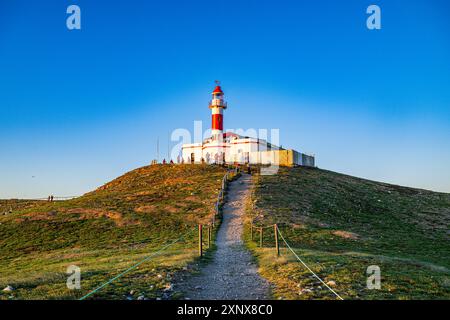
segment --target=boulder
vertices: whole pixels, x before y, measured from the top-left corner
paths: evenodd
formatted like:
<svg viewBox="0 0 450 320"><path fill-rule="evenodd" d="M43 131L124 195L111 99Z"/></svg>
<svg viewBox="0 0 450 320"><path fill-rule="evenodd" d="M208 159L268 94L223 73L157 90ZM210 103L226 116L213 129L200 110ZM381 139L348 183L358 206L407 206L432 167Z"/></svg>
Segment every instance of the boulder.
<svg viewBox="0 0 450 320"><path fill-rule="evenodd" d="M328 281L326 284L331 287L336 286L336 282L331 280L332 281Z"/></svg>
<svg viewBox="0 0 450 320"><path fill-rule="evenodd" d="M6 286L3 290L3 292L11 292L15 289L11 286L10 285Z"/></svg>

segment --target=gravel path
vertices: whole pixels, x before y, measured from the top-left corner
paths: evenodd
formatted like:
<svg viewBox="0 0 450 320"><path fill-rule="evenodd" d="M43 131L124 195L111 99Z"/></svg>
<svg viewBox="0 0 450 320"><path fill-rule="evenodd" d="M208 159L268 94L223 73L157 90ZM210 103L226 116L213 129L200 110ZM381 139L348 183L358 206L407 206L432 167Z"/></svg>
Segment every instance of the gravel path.
<svg viewBox="0 0 450 320"><path fill-rule="evenodd" d="M186 297L191 299L206 300L212 300L223 299L227 300L238 299L248 300L269 299L269 283L258 274L256 266L252 260L251 254L244 246L241 239L243 230L243 219L245 208L245 202L250 192L251 176L243 174L241 178L231 183L228 188L228 192L225 204L223 208L223 220L220 228L218 231L216 241L217 248L212 261L202 269L200 274L191 277L179 285L179 290L185 293Z"/></svg>

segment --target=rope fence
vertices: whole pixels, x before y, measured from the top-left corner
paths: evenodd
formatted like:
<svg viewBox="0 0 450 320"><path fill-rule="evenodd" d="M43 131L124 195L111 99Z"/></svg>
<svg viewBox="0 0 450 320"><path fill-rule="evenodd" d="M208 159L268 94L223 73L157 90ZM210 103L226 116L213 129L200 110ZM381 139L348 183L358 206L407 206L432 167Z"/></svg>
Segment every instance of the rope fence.
<svg viewBox="0 0 450 320"><path fill-rule="evenodd" d="M137 268L142 264L150 260L160 253L184 239L198 228L198 246L199 256L203 257L203 231L206 226L207 234L207 244L209 249L211 247L212 231L215 226L216 218L222 218L221 210L220 209L225 197L225 194L229 180L233 179L241 173L237 166L234 170L228 170L222 179L221 186L215 205L215 209L209 223L204 225L202 224L192 228L186 233L177 239L163 246L157 251L144 258L117 275L111 278L103 283L80 298L78 300L84 300L89 297L90 297L105 287Z"/></svg>
<svg viewBox="0 0 450 320"><path fill-rule="evenodd" d="M296 253L291 247L282 234L278 228L276 224L275 223L275 228L277 232L276 234L279 234L282 239L286 245L287 247L293 254L302 265L327 288L340 300L345 300L328 285L311 269Z"/></svg>
<svg viewBox="0 0 450 320"><path fill-rule="evenodd" d="M280 256L280 244L278 236L280 236L285 245L289 252L291 252L300 263L316 278L329 290L340 300L345 300L341 296L326 283L306 264L292 248L283 235L280 230L277 223L272 225L262 226L258 226L254 224L252 219L250 229L250 233L251 241L256 241L254 231L255 228L259 233L259 247L263 249L264 230L268 230L273 229L274 242L274 246L278 256ZM281 225L290 226L284 223Z"/></svg>
<svg viewBox="0 0 450 320"><path fill-rule="evenodd" d="M240 168L237 166L231 170L230 166L221 181L221 186L214 204L214 211L206 224L198 224L198 226L192 226L191 229L180 237L162 246L154 252L134 264L120 273L104 282L78 299L84 300L92 296L104 288L137 268L141 265L149 261L156 256L187 237L192 234L195 230L198 230L198 256L202 257L204 253L203 243L206 242L208 249L211 248L212 239L216 225L216 219L223 219L223 214L221 209L225 199L228 183L240 175ZM251 218L250 235L251 241L259 240L259 248L263 248L265 234L267 242L267 232L271 235L272 231L277 256L280 256L280 239L287 249L287 253L292 253L300 264L328 289L332 293L340 300L344 300L341 296L316 274L300 257L293 249L280 230L279 226L292 226L288 223L276 223L268 225L263 225L261 221L257 221L258 216ZM78 196L54 196L51 201L55 199L59 199L63 200L76 198ZM29 200L45 200L50 201L49 198L26 199ZM259 234L259 239L255 239L255 229ZM253 200L251 203L253 210L256 210ZM206 229L206 236L204 239L204 232ZM255 194L252 191L252 200ZM256 177L258 182L259 176Z"/></svg>
<svg viewBox="0 0 450 320"><path fill-rule="evenodd" d="M162 247L157 251L146 257L119 274L105 282L82 297L78 300L83 300L91 296L103 288L131 271L135 269L140 265L148 261L171 246L175 244L183 239L195 230L195 228L193 228L179 238L167 244Z"/></svg>
<svg viewBox="0 0 450 320"><path fill-rule="evenodd" d="M261 222L257 221L258 216L251 218L250 227L250 235L251 241L255 241L255 237L254 232L255 228L259 233L259 247L263 248L264 231L268 229L268 230L273 229L274 235L275 248L278 256L280 256L280 244L278 240L278 234L286 246L286 247L304 267L340 300L344 300L341 296L320 278L299 256L292 248L283 235L280 230L278 226L293 226L289 223L276 223L268 225L262 225ZM255 199L255 191L253 188L251 196L251 200ZM252 211L256 210L254 201L251 202ZM256 178L256 183L259 183L260 176L257 173Z"/></svg>
<svg viewBox="0 0 450 320"><path fill-rule="evenodd" d="M223 177L221 183L221 187L218 194L217 199L214 206L214 211L208 224L198 224L198 229L199 257L203 256L203 230L206 226L207 234L207 245L209 249L211 246L212 231L216 225L216 218L222 219L222 212L220 209L223 204L225 197L226 190L228 185L228 181L232 180L240 175L240 170L237 166L233 169L228 169L226 173Z"/></svg>

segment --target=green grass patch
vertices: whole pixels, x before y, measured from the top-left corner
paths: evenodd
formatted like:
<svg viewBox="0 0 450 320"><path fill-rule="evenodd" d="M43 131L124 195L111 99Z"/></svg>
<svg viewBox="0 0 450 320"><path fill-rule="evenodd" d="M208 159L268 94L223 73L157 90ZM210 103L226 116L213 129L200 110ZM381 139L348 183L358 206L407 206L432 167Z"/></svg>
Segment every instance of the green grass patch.
<svg viewBox="0 0 450 320"><path fill-rule="evenodd" d="M365 180L319 169L299 167L295 168L281 168L277 175L256 177L249 213L255 220L257 224L266 225L277 223L283 235L299 256L326 282L335 281L334 289L345 299L450 299L450 241L448 232L450 221L450 195ZM332 293L308 272L287 249L283 247L281 258L274 256L274 234L271 228L264 232L264 249L257 248L256 241L248 245L258 258L262 274L275 284L274 297L286 299L335 299ZM372 264L381 268L381 290L371 290L367 288L367 268ZM247 227L247 241L250 233ZM257 232L254 237L259 241Z"/></svg>
<svg viewBox="0 0 450 320"><path fill-rule="evenodd" d="M0 216L0 290L9 285L16 289L10 293L0 291L0 299L77 299L170 242L189 231L194 230L183 241L171 247L92 296L91 299L113 299L136 298L141 294L150 299L165 296L176 273L186 271L186 266L197 258L197 233L195 229L198 223L207 223L214 212L214 204L218 195L225 169L218 166L198 165L156 165L136 169L79 198L51 203L44 201L0 200L0 213L7 213ZM67 275L66 270L69 265L76 265L81 268L81 290L69 290L66 286Z"/></svg>

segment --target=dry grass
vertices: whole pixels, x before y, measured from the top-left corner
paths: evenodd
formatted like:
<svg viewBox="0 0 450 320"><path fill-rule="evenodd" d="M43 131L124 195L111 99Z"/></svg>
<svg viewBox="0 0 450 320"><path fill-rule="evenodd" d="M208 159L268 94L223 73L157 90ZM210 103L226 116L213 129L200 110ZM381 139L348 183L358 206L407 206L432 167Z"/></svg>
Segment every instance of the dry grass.
<svg viewBox="0 0 450 320"><path fill-rule="evenodd" d="M79 297L146 256L156 251L162 246L192 229L201 221L205 221L212 213L225 169L217 166L195 165L156 165L136 169L79 198L56 202L16 200L0 201L0 209L9 211L0 217L0 288L10 285L17 289L10 294L0 291L0 299L73 299ZM150 298L160 296L174 274L195 258L196 241L194 232L183 242L172 247L98 294L93 298L110 299L123 299L132 288ZM82 269L82 290L67 290L65 269L73 263Z"/></svg>
<svg viewBox="0 0 450 320"><path fill-rule="evenodd" d="M450 299L450 292L447 284L450 278L450 240L448 231L450 226L450 194L439 193L370 181L319 169L305 168L281 168L277 175L256 177L253 203L256 208L248 210L250 214L257 214L256 219L261 224L269 225L276 222L280 224L280 230L299 256L326 281L332 280L336 282L335 290L346 299ZM274 246L274 232L269 229L264 236L265 250L258 249L255 242L249 242L249 246L258 258L262 274L275 284L274 297L286 299L331 299L336 298L311 276L309 272L298 263L287 249L282 249L283 260L274 259L274 249L266 249ZM378 265L381 269L381 290L369 290L366 285L367 277L366 270L369 265Z"/></svg>

